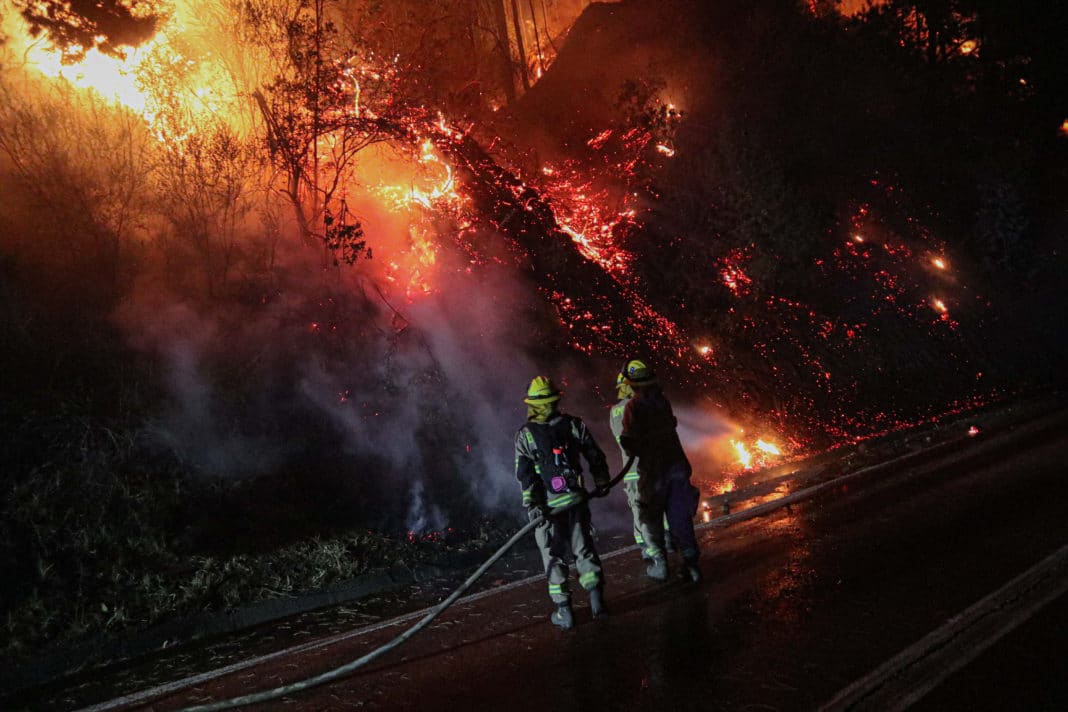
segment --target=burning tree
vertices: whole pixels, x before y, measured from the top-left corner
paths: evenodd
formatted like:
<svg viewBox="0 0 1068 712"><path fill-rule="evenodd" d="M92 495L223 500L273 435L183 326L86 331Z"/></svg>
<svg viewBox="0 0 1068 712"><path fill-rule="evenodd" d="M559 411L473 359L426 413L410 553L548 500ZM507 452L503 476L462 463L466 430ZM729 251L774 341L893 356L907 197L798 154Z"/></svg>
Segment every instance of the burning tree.
<svg viewBox="0 0 1068 712"><path fill-rule="evenodd" d="M59 48L65 61L74 63L83 60L88 51L95 49L110 55L122 56L127 48L140 45L155 34L164 15L164 3L154 0L15 0L35 37L43 34Z"/></svg>
<svg viewBox="0 0 1068 712"><path fill-rule="evenodd" d="M339 29L328 16L326 0L299 0L280 4L270 2L245 4L242 9L245 38L261 43L266 56L275 56L274 76L265 86L252 92L266 128L266 139L271 159L284 176L280 190L290 202L303 240L314 244L316 238L326 240L352 260L363 250L362 231L355 225L342 197L352 179L353 164L359 151L386 137L373 121L359 121L360 115L376 117L375 108L391 99L384 95L390 70L369 70L361 62L357 48L341 48Z"/></svg>

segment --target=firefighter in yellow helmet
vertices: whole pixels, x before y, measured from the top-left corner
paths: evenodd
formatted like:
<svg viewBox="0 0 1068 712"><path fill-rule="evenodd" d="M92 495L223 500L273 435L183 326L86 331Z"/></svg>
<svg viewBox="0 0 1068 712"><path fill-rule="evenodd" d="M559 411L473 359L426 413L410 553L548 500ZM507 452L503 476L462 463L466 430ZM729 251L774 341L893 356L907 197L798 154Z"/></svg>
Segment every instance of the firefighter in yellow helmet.
<svg viewBox="0 0 1068 712"><path fill-rule="evenodd" d="M691 482L692 469L683 449L676 430L677 422L669 402L661 389L652 369L641 359L632 359L625 364L621 374L623 382L632 389L633 395L624 406L619 441L626 454L637 457L639 515L647 540L660 549L664 540L662 518L665 514L670 525L670 535L683 557L688 577L696 583L702 578L698 564L699 553L693 523L701 493ZM658 578L662 567L666 579L666 556L650 565L649 575Z"/></svg>
<svg viewBox="0 0 1068 712"><path fill-rule="evenodd" d="M535 530L535 538L543 559L551 599L558 607L549 617L553 624L566 629L574 626L568 581L568 554L574 558L580 584L589 594L591 610L594 617L605 615L602 566L593 541L587 491L584 487L580 457L585 459L598 491L605 490L610 480L606 457L580 418L559 411L560 392L548 377L538 376L531 382L524 401L528 406L527 422L518 430L515 441L515 470L530 519L542 513L546 518Z"/></svg>
<svg viewBox="0 0 1068 712"><path fill-rule="evenodd" d="M623 486L629 508L632 514L632 531L635 542L640 548L643 560L647 563L646 574L654 579L662 581L667 579L667 567L665 554L674 550L669 535L670 528L666 516L662 516L662 529L647 526L643 521L641 504L638 492L639 472L636 458L623 478ZM627 404L634 395L632 388L625 380L621 371L616 376L616 394L619 402L610 409L610 428L618 444L622 433L623 415ZM623 461L629 457L620 444Z"/></svg>

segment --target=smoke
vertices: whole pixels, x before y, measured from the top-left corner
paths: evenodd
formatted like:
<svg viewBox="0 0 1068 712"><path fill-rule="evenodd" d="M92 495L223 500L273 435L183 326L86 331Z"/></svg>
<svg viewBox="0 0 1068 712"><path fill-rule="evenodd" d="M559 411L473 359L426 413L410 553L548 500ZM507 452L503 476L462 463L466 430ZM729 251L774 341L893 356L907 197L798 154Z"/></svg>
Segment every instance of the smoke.
<svg viewBox="0 0 1068 712"><path fill-rule="evenodd" d="M693 468L695 481L712 482L720 480L723 467L729 462L727 439L738 430L722 415L708 412L698 406L674 406L674 412L678 421L678 434Z"/></svg>
<svg viewBox="0 0 1068 712"><path fill-rule="evenodd" d="M423 275L435 285L429 294L407 295L394 267L404 259L410 236L404 221L371 203L361 206L375 257L352 266L322 268L321 256L297 246L280 252L270 280L245 284L240 298L181 295L149 268L113 315L132 347L154 359L167 397L146 428L156 442L208 477L240 478L300 471L306 486L315 487L318 478L339 479L362 520L420 533L508 507L516 501L512 446L515 431L526 416L521 399L527 381L540 371L527 354L534 344L525 318L534 290L507 265L473 266L450 244L449 235L438 235L436 263Z"/></svg>
<svg viewBox="0 0 1068 712"><path fill-rule="evenodd" d="M221 406L215 384L205 374L207 355L220 347L221 324L210 316L197 311L187 303L152 300L146 303L128 302L121 307L116 317L126 329L133 347L159 356L164 384L171 399L168 407L147 425L147 431L182 460L205 472L220 474L248 475L270 470L284 454L284 445L261 436L248 436L220 422Z"/></svg>

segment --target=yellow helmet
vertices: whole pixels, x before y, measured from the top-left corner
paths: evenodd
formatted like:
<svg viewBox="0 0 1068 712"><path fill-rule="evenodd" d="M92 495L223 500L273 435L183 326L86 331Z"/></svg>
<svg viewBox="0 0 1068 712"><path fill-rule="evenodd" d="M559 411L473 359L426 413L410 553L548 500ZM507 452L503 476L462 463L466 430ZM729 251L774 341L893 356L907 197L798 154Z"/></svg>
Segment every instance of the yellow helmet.
<svg viewBox="0 0 1068 712"><path fill-rule="evenodd" d="M538 405L550 403L560 400L561 396L561 392L557 389L550 378L545 376L538 376L533 379L528 387L526 399L524 397L524 402L530 405Z"/></svg>
<svg viewBox="0 0 1068 712"><path fill-rule="evenodd" d="M657 383L653 370L642 361L637 359L629 360L621 373L622 380L627 384L633 386L647 386Z"/></svg>

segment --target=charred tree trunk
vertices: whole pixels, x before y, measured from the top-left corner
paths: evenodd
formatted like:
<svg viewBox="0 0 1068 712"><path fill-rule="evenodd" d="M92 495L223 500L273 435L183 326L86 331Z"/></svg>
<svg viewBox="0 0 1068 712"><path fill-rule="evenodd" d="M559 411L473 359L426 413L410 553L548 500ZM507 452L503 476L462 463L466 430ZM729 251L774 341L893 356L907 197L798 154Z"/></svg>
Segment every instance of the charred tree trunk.
<svg viewBox="0 0 1068 712"><path fill-rule="evenodd" d="M506 10L504 6L504 0L491 0L491 4L493 15L494 34L496 39L502 83L506 98L509 104L513 103L516 98L513 61L510 46L509 34Z"/></svg>
<svg viewBox="0 0 1068 712"><path fill-rule="evenodd" d="M513 17L513 22L517 45L517 49L519 56L519 64L520 74L524 91L528 90L530 87L529 77L526 64L526 53L523 38L522 23L517 0L511 0L511 5Z"/></svg>
<svg viewBox="0 0 1068 712"><path fill-rule="evenodd" d="M531 13L533 26L535 47L535 52L538 60L539 78L545 69L544 59L542 55L538 24L533 0L528 0L528 7Z"/></svg>
<svg viewBox="0 0 1068 712"><path fill-rule="evenodd" d="M280 129L276 118L262 92L254 91L253 97L259 108L267 128L268 149L272 157L284 166L286 173L286 186L283 191L294 209L294 214L302 240L308 246L316 246L310 222L301 199L301 185L304 180L303 165L303 154L295 155L286 148L287 144L282 138Z"/></svg>

